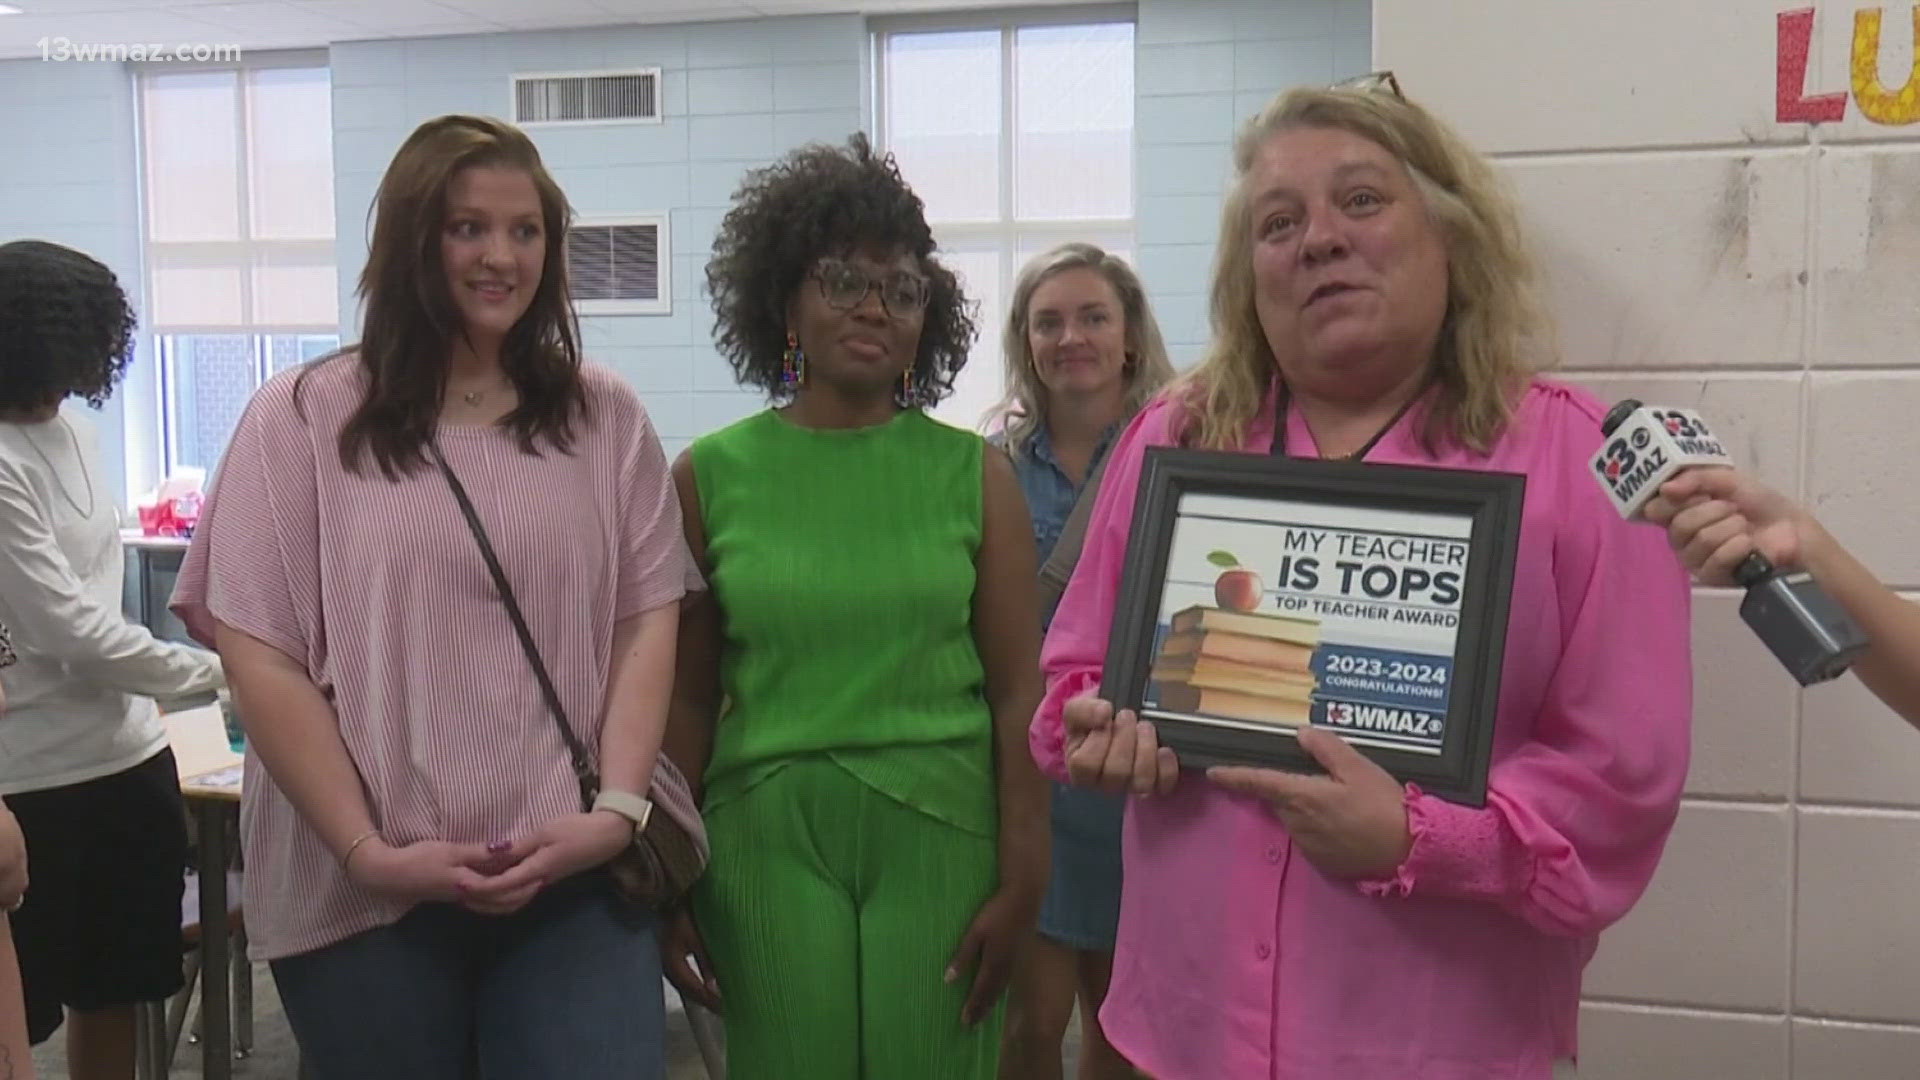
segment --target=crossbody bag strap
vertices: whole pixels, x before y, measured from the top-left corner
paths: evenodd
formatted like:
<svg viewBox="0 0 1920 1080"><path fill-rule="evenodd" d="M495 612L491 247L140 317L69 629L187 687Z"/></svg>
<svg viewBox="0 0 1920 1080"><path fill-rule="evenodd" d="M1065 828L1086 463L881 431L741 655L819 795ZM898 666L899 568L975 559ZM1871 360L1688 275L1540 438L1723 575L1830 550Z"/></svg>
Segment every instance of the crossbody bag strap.
<svg viewBox="0 0 1920 1080"><path fill-rule="evenodd" d="M507 579L476 511L463 486L446 461L435 443L428 441L428 449L450 486L484 559L525 654L533 669L548 707L565 742L580 789L583 808L591 808L598 791L599 782L588 757L586 749L568 723L564 709Z"/></svg>
<svg viewBox="0 0 1920 1080"><path fill-rule="evenodd" d="M1041 610L1046 613L1057 601L1069 582L1082 550L1093 504L1107 463L1115 456L1113 448L1109 448L1089 473L1046 563L1039 569Z"/></svg>

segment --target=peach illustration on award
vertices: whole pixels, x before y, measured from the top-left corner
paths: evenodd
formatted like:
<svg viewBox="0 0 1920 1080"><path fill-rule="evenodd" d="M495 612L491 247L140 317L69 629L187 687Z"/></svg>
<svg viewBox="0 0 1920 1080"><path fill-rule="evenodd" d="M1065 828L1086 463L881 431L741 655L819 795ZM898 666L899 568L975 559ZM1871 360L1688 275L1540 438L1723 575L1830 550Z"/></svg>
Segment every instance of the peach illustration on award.
<svg viewBox="0 0 1920 1080"><path fill-rule="evenodd" d="M1206 556L1209 563L1222 568L1214 583L1214 593L1217 605L1224 610L1251 612L1258 610L1264 591L1264 582L1257 573L1243 566L1235 556L1225 550L1214 550Z"/></svg>

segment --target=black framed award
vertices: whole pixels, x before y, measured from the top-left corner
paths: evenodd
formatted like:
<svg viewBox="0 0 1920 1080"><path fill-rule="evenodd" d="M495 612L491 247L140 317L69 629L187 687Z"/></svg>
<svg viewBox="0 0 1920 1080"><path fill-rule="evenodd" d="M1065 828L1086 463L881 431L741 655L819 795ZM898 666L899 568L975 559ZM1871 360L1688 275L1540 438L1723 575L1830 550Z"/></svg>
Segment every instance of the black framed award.
<svg viewBox="0 0 1920 1080"><path fill-rule="evenodd" d="M1311 773L1319 768L1295 737L1306 724L1333 731L1399 779L1440 797L1476 807L1484 803L1526 479L1516 474L1151 447L1145 454L1101 691L1116 709L1134 709L1188 767L1242 763Z"/></svg>

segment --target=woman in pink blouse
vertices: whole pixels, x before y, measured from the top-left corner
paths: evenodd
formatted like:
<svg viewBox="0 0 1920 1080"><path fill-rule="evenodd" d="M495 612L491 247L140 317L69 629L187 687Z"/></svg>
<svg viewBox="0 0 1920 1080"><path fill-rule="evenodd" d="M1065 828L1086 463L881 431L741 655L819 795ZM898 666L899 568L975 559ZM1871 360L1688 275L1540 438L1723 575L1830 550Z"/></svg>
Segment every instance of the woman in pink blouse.
<svg viewBox="0 0 1920 1080"><path fill-rule="evenodd" d="M1049 691L1030 732L1035 758L1056 777L1127 793L1122 911L1112 985L1100 1018L1114 1046L1140 1069L1163 1080L1537 1080L1572 1073L1581 974L1601 931L1631 908L1651 878L1676 815L1689 756L1690 696L1688 584L1657 530L1622 523L1587 474L1604 408L1589 395L1532 374L1548 349L1514 212L1486 163L1384 77L1361 85L1286 93L1249 122L1235 144L1236 180L1223 211L1211 308L1216 339L1206 360L1130 424L1114 451L1079 561L1042 653ZM1268 453L1278 428L1288 454L1525 473L1527 487L1486 807L1472 810L1402 785L1333 734L1308 728L1300 741L1329 771L1319 777L1241 768L1183 772L1149 726L1097 697L1145 448L1159 444Z"/></svg>
<svg viewBox="0 0 1920 1080"><path fill-rule="evenodd" d="M310 1072L319 1080L458 1080L488 1078L619 1080L664 1076L662 979L653 916L617 897L603 866L632 842L660 744L674 663L678 606L691 574L667 462L644 408L618 376L581 361L564 270L568 206L525 134L495 120L451 115L424 123L401 148L383 180L361 292L367 311L359 345L271 379L251 400L224 458L178 582L174 604L196 637L220 648L248 737L242 814L248 927L257 957L268 959ZM576 735L602 780L600 801L585 811L567 748L440 460L469 495Z"/></svg>

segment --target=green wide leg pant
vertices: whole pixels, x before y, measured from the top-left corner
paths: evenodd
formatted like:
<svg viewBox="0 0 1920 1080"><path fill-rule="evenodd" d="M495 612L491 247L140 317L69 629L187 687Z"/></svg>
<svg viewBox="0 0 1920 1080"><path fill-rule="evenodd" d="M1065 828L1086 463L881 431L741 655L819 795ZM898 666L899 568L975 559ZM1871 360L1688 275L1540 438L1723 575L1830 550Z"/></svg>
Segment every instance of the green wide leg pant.
<svg viewBox="0 0 1920 1080"><path fill-rule="evenodd" d="M961 1015L973 972L947 983L943 975L972 918L996 887L996 842L957 828L877 791L828 757L796 760L710 812L706 820L714 856L694 896L694 912L712 960L723 1003L730 1080L992 1080L996 1073L1003 1008L999 1003L977 1027L965 1027Z"/></svg>

